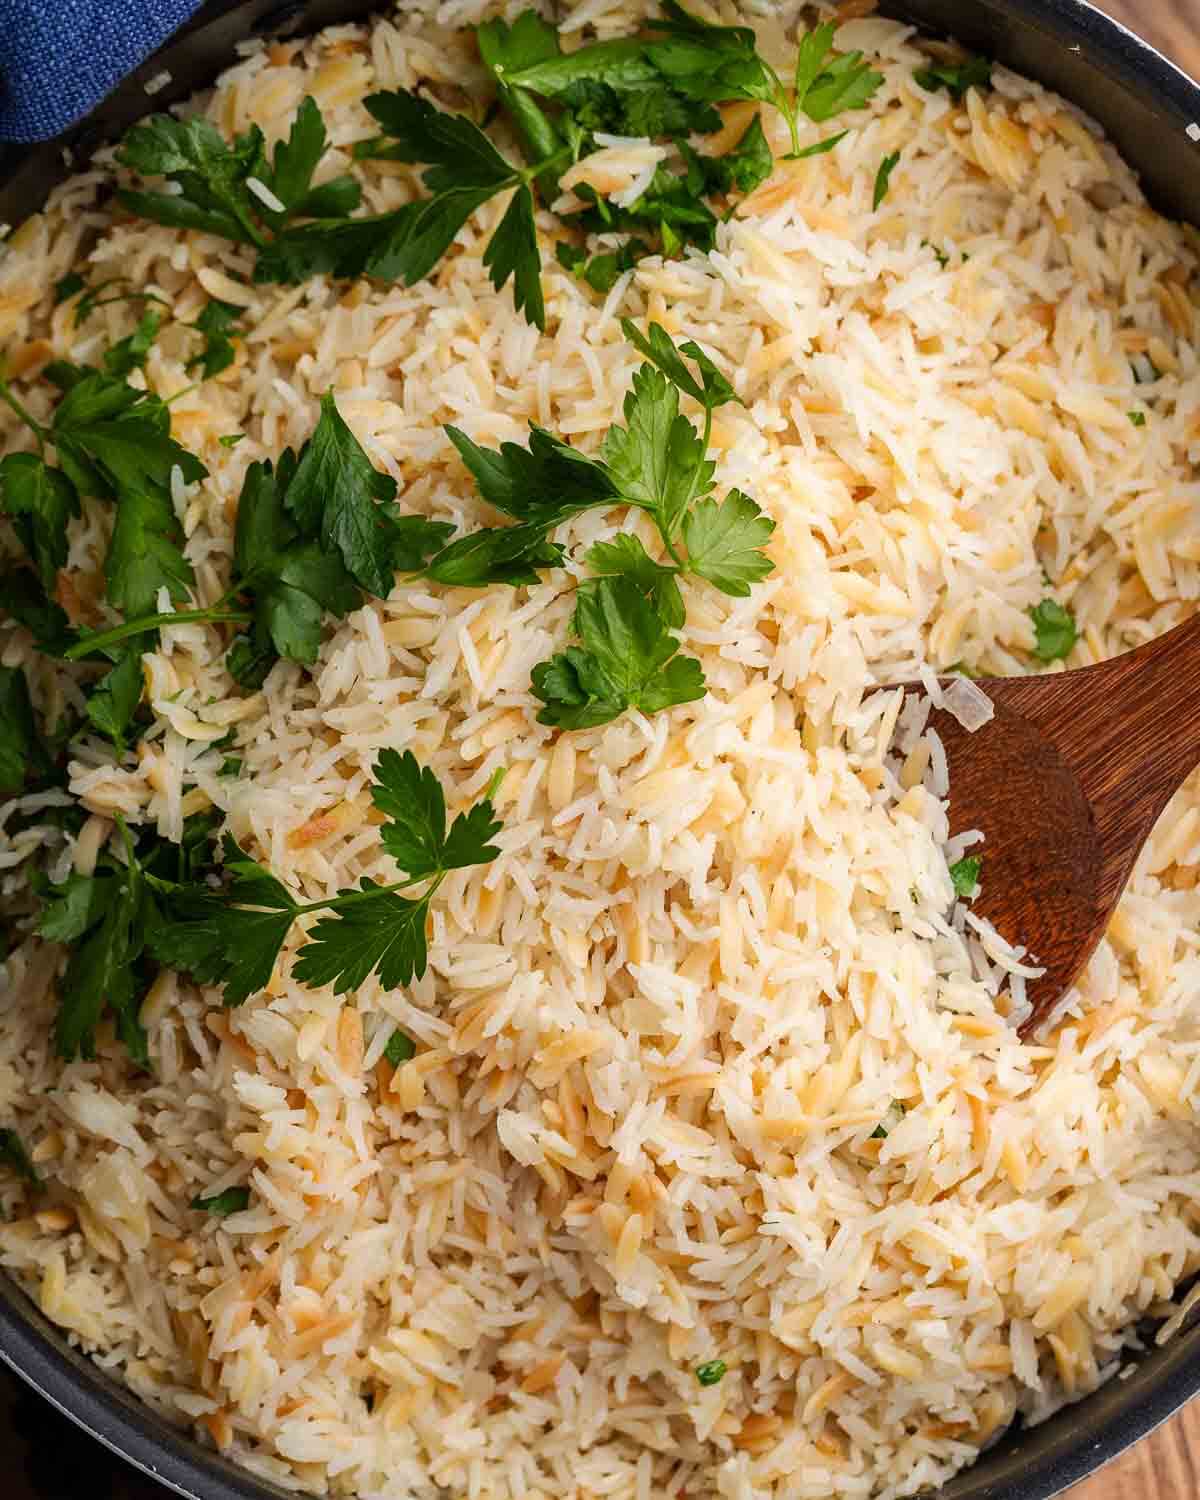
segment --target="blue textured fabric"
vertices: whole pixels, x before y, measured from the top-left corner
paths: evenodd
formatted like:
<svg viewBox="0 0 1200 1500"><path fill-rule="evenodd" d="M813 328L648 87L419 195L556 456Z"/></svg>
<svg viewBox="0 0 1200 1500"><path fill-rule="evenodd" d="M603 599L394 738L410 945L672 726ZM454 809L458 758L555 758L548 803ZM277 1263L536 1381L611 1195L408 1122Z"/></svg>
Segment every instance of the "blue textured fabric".
<svg viewBox="0 0 1200 1500"><path fill-rule="evenodd" d="M199 8L200 0L0 0L0 140L21 143L50 139L82 118Z"/></svg>

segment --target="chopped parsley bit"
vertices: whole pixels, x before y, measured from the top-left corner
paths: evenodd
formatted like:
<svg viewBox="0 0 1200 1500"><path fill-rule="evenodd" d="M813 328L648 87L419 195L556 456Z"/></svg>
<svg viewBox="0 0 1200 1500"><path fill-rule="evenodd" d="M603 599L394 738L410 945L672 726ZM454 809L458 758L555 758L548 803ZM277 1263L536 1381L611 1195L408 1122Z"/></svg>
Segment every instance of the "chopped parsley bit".
<svg viewBox="0 0 1200 1500"><path fill-rule="evenodd" d="M133 333L114 344L103 356L104 367L108 374L117 377L124 377L133 370L144 367L150 350L157 336L164 315L152 307L145 311Z"/></svg>
<svg viewBox="0 0 1200 1500"><path fill-rule="evenodd" d="M246 1186L233 1186L213 1196L198 1196L191 1200L190 1207L194 1210L204 1212L220 1217L225 1217L234 1213L244 1211L250 1204L250 1189Z"/></svg>
<svg viewBox="0 0 1200 1500"><path fill-rule="evenodd" d="M416 1056L416 1047L414 1041L401 1029L397 1028L392 1033L384 1049L384 1057L394 1068Z"/></svg>
<svg viewBox="0 0 1200 1500"><path fill-rule="evenodd" d="M221 446L229 449L233 448L246 437L245 432L236 432L219 437L218 441Z"/></svg>
<svg viewBox="0 0 1200 1500"><path fill-rule="evenodd" d="M1146 424L1146 415L1143 411L1137 410L1130 410L1127 414L1129 420L1134 427L1144 427Z"/></svg>
<svg viewBox="0 0 1200 1500"><path fill-rule="evenodd" d="M605 294L611 290L622 273L633 268L639 258L648 252L648 247L638 240L630 238L617 251L600 253L589 257L587 251L562 240L556 243L556 258L562 267L585 281L598 293Z"/></svg>
<svg viewBox="0 0 1200 1500"><path fill-rule="evenodd" d="M900 159L900 152L896 151L884 157L879 166L875 180L873 194L873 210L878 210L887 195L891 175Z"/></svg>
<svg viewBox="0 0 1200 1500"><path fill-rule="evenodd" d="M38 730L25 674L19 667L0 667L0 792L22 791L28 774L43 775L51 769L52 759Z"/></svg>
<svg viewBox="0 0 1200 1500"><path fill-rule="evenodd" d="M230 335L240 335L242 330L237 323L244 309L233 304L214 299L208 302L195 322L189 326L202 335L204 341L201 351L188 360L186 367L188 371L200 365L202 378L206 380L228 368L235 360L235 349Z"/></svg>
<svg viewBox="0 0 1200 1500"><path fill-rule="evenodd" d="M790 154L789 159L798 160L817 156L831 151L850 131L842 130L820 140L800 150Z"/></svg>
<svg viewBox="0 0 1200 1500"><path fill-rule="evenodd" d="M983 856L968 856L959 860L948 868L956 897L967 898L976 893L978 889Z"/></svg>
<svg viewBox="0 0 1200 1500"><path fill-rule="evenodd" d="M727 1365L723 1360L717 1359L703 1363L696 1368L696 1378L701 1386L708 1387L715 1385L720 1382L727 1372Z"/></svg>
<svg viewBox="0 0 1200 1500"><path fill-rule="evenodd" d="M54 303L56 306L85 289L85 282L82 276L72 271L54 283Z"/></svg>
<svg viewBox="0 0 1200 1500"><path fill-rule="evenodd" d="M1078 630L1074 618L1068 610L1056 600L1048 598L1029 610L1035 631L1034 655L1042 662L1064 659L1070 655L1078 638Z"/></svg>
<svg viewBox="0 0 1200 1500"><path fill-rule="evenodd" d="M243 767L243 760L239 757L225 757L217 774L222 777L236 777L240 775Z"/></svg>
<svg viewBox="0 0 1200 1500"><path fill-rule="evenodd" d="M927 92L935 92L940 89L946 89L955 101L959 103L972 86L982 89L991 86L992 62L983 56L974 55L957 64L939 63L916 71L913 76L916 83Z"/></svg>
<svg viewBox="0 0 1200 1500"><path fill-rule="evenodd" d="M903 1118L907 1111L903 1101L893 1100L883 1118L871 1133L868 1139L885 1139L897 1126Z"/></svg>
<svg viewBox="0 0 1200 1500"><path fill-rule="evenodd" d="M940 268L945 269L949 262L950 258L949 254L943 250L935 246L929 240L921 240L922 246L931 250L938 262Z"/></svg>
<svg viewBox="0 0 1200 1500"><path fill-rule="evenodd" d="M37 1184L40 1179L17 1132L10 1128L2 1128L0 1132L0 1162L32 1184Z"/></svg>

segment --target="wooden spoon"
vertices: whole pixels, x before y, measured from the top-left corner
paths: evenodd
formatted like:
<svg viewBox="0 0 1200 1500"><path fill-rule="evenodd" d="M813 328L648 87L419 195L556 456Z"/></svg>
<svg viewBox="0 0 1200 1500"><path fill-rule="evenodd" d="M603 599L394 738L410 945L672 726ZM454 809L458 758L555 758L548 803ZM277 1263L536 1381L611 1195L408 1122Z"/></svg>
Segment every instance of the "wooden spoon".
<svg viewBox="0 0 1200 1500"><path fill-rule="evenodd" d="M1055 674L981 680L978 685L995 705L995 718L970 734L947 711L934 711L930 721L945 744L949 767L951 832L981 829L986 842L969 852L983 855L979 894L972 904L1011 943L1023 945L1045 975L1026 983L1033 1011L1020 1028L1024 1037L1038 1026L1079 973L1103 935L1141 849L1167 802L1200 760L1200 618L1200 613L1154 641L1102 664Z"/></svg>

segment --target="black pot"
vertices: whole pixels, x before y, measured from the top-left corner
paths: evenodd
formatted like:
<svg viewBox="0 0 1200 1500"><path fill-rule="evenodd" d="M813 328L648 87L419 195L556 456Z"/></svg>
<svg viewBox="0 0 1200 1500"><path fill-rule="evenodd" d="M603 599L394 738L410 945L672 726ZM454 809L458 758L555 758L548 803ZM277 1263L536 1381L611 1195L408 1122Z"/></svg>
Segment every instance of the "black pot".
<svg viewBox="0 0 1200 1500"><path fill-rule="evenodd" d="M1097 118L1135 169L1157 209L1200 224L1200 146L1186 131L1200 135L1200 87L1137 37L1081 0L884 0L882 10L957 39L1064 94ZM361 18L379 5L364 0L210 0L193 21L77 127L50 144L0 150L0 220L14 224L41 207L49 190L137 118L188 97L234 60L236 44L251 36L287 36ZM1013 1428L973 1466L928 1500L1044 1500L1083 1478L1153 1429L1200 1389L1200 1328L1200 1321L1157 1349L1150 1326L1144 1331L1149 1354L1128 1357L1132 1371L1034 1429ZM55 1406L109 1448L189 1500L286 1500L290 1493L253 1477L173 1428L76 1350L8 1278L0 1275L0 1357ZM143 84L167 70L172 82L149 98Z"/></svg>

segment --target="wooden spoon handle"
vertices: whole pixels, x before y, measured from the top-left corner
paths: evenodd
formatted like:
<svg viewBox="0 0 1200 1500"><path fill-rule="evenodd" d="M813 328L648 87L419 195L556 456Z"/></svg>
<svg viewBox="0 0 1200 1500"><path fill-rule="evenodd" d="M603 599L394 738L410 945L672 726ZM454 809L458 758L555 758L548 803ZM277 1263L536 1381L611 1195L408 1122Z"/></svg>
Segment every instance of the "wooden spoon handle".
<svg viewBox="0 0 1200 1500"><path fill-rule="evenodd" d="M1094 668L1095 684L1080 684L1095 696L1086 719L1104 753L1094 755L1084 736L1076 736L1080 754L1086 755L1089 769L1080 781L1100 816L1116 801L1139 806L1152 822L1200 760L1200 613L1146 645Z"/></svg>

